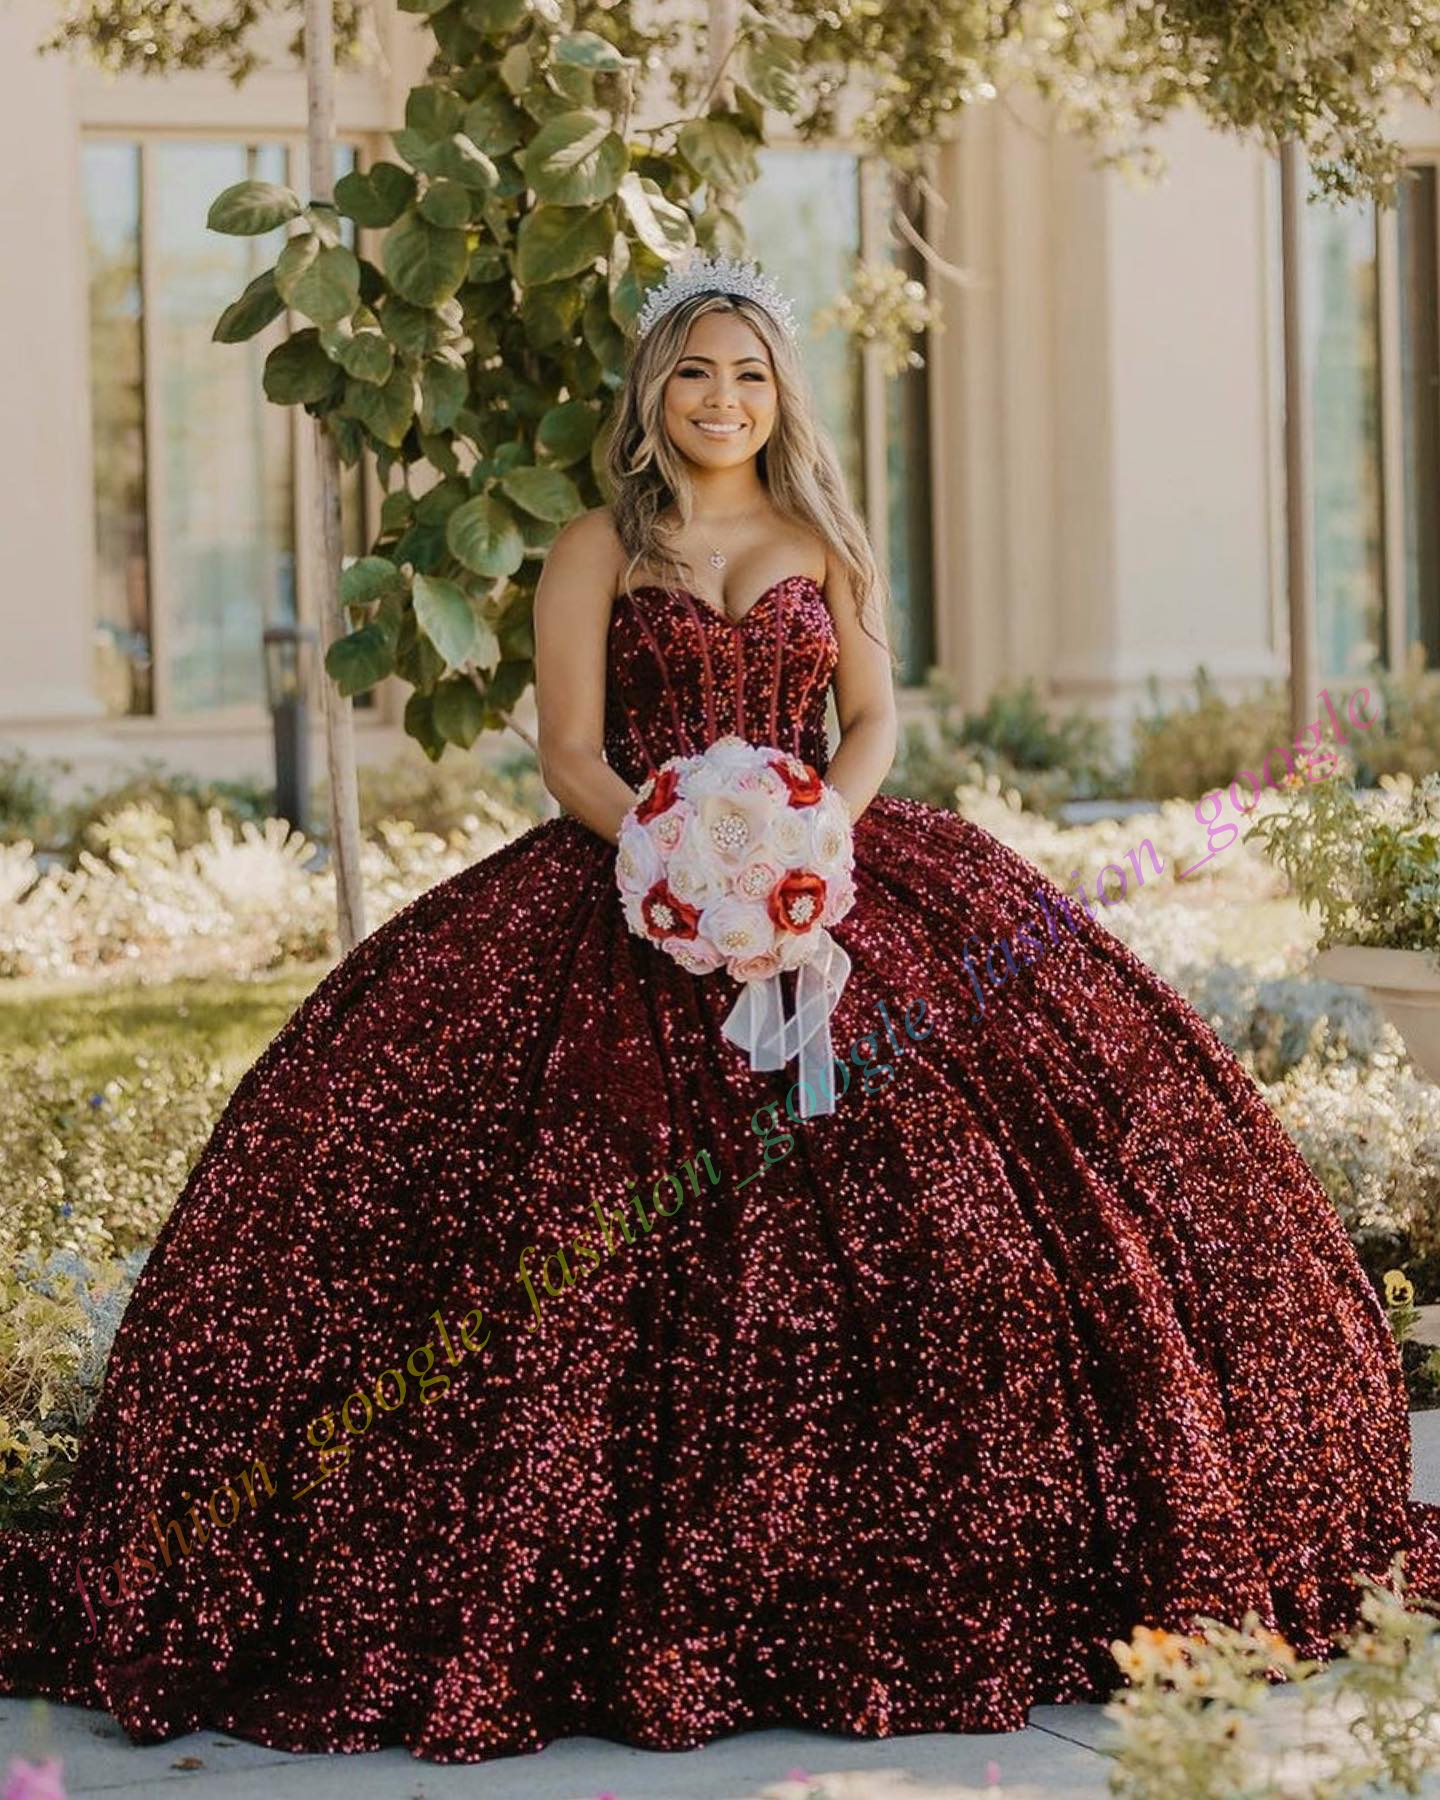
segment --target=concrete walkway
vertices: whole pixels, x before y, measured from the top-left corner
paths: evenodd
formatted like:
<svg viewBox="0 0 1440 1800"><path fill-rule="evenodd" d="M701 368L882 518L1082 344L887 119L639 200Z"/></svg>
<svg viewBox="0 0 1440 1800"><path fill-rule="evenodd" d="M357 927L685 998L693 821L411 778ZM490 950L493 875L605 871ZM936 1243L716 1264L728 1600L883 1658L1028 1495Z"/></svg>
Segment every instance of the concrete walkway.
<svg viewBox="0 0 1440 1800"><path fill-rule="evenodd" d="M463 1795L495 1800L722 1800L749 1800L799 1767L815 1776L850 1771L844 1800L866 1800L892 1791L879 1772L905 1772L917 1785L894 1788L894 1800L987 1785L987 1764L997 1764L1004 1793L1104 1800L1109 1765L1099 1748L1112 1730L1099 1705L1033 1707L1027 1729L1007 1734L915 1736L865 1742L801 1730L750 1731L691 1752L652 1753L592 1739L566 1739L535 1755L475 1765L441 1766L422 1762L399 1749L357 1756L290 1756L206 1731L156 1747L133 1747L106 1714L50 1705L44 1709L48 1753L62 1757L69 1795L144 1796L185 1792L215 1800L437 1800ZM1440 1410L1412 1415L1416 1498L1440 1502ZM0 1697L0 1775L10 1755L40 1753L35 1703ZM1440 1776L1423 1790L1440 1798Z"/></svg>

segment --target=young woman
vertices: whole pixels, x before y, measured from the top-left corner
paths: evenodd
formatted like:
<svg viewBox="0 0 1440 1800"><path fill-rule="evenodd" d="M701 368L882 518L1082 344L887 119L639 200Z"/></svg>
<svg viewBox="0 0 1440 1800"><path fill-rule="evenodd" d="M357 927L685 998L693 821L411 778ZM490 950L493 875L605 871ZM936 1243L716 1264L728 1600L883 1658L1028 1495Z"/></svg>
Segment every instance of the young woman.
<svg viewBox="0 0 1440 1800"><path fill-rule="evenodd" d="M303 1004L239 1084L135 1287L57 1530L0 1537L0 1688L109 1708L137 1742L212 1726L297 1752L403 1745L434 1761L477 1761L581 1732L667 1749L781 1721L858 1734L1019 1729L1032 1703L1103 1698L1118 1682L1108 1644L1141 1623L1184 1630L1199 1612L1237 1623L1248 1607L1311 1656L1356 1615L1352 1572L1383 1577L1398 1549L1419 1592L1440 1586L1440 1509L1410 1504L1406 1394L1382 1310L1327 1199L1237 1061L1175 993L1021 858L957 814L878 793L896 744L884 585L811 407L782 302L758 276L700 263L650 297L618 404L609 460L615 500L559 534L535 599L544 778L565 810L409 906L353 950ZM721 1030L738 988L724 972L695 975L628 930L616 884L617 829L651 769L730 732L795 753L840 793L854 820L856 904L833 929L852 966L832 1022L837 1044L926 1002L903 1072L801 1122L791 1070L757 1073ZM978 1023L966 945L1003 945ZM790 1153L769 1159L786 1100ZM833 687L839 743L830 753L824 714ZM1044 915L1051 942L1015 929Z"/></svg>

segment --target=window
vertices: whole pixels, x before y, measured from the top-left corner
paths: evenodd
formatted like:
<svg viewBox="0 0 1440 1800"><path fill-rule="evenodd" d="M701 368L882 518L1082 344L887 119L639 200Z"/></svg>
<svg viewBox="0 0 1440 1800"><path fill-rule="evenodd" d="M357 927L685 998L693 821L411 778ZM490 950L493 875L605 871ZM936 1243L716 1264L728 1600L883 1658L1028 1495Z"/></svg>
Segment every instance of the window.
<svg viewBox="0 0 1440 1800"><path fill-rule="evenodd" d="M167 138L150 141L86 140L84 164L91 307L91 369L97 569L97 684L109 712L183 717L252 711L264 706L263 627L301 615L295 466L302 418L265 400L260 380L265 357L287 328L282 318L244 345L215 345L211 333L222 309L277 256L284 233L253 239L212 234L205 223L210 202L225 187L249 177L297 185L290 164L304 161L299 146ZM362 483L352 475L346 482L347 550L363 538ZM337 151L337 174L354 165L354 149Z"/></svg>
<svg viewBox="0 0 1440 1800"><path fill-rule="evenodd" d="M1401 326L1399 348L1404 496L1404 607L1406 643L1422 645L1428 665L1440 668L1440 263L1437 259L1437 166L1431 163L1410 169L1398 215L1398 294Z"/></svg>
<svg viewBox="0 0 1440 1800"><path fill-rule="evenodd" d="M808 321L850 283L855 257L863 251L872 260L903 259L908 272L924 279L917 255L887 230L888 210L898 204L881 162L838 149L773 147L758 152L761 176L743 197L740 208L753 255L789 297L802 328L802 353L820 421L834 442L851 495L861 509L878 559L888 572L895 603L895 637L904 682L921 682L933 653L928 441L928 367L889 379L837 329L811 335Z"/></svg>
<svg viewBox="0 0 1440 1800"><path fill-rule="evenodd" d="M1440 667L1440 266L1437 262L1437 165L1412 164L1402 185L1399 209L1383 210L1368 202L1306 204L1301 227L1306 376L1312 413L1317 648L1323 677L1345 678L1373 660L1398 668L1417 644L1431 665Z"/></svg>

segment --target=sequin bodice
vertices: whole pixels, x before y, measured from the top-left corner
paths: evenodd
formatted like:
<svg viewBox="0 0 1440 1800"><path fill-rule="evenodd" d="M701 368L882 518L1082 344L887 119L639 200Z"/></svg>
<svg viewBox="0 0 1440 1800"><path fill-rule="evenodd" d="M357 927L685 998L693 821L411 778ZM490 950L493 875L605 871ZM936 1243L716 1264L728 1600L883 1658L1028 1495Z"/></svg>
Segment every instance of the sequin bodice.
<svg viewBox="0 0 1440 1800"><path fill-rule="evenodd" d="M638 785L647 773L673 754L696 754L727 733L790 750L822 772L829 763L824 721L826 695L838 657L838 645L822 587L808 574L783 578L760 596L737 623L685 589L644 584L615 598L609 629L604 741L607 760L627 782Z"/></svg>

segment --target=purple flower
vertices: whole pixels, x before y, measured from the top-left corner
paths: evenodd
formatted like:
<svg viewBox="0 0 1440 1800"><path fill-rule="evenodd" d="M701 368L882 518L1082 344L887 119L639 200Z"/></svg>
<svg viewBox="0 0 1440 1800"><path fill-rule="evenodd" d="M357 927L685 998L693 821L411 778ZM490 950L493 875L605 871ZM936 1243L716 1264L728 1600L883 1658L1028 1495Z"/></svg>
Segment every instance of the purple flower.
<svg viewBox="0 0 1440 1800"><path fill-rule="evenodd" d="M91 1094L89 1098L89 1104L92 1108L97 1108L103 1106L105 1102L105 1096L103 1092L98 1091Z"/></svg>

